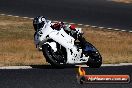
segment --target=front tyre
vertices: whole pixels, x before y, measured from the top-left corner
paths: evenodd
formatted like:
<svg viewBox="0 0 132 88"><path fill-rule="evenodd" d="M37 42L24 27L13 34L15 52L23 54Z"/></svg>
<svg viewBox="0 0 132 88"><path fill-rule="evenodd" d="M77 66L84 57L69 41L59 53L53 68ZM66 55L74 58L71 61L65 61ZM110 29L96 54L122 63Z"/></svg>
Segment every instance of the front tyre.
<svg viewBox="0 0 132 88"><path fill-rule="evenodd" d="M102 64L102 59L98 57L100 56L96 57L93 57L91 55L87 63L87 65L91 68L99 68Z"/></svg>
<svg viewBox="0 0 132 88"><path fill-rule="evenodd" d="M58 49L55 53L53 50L50 46L51 45L46 44L42 46L43 55L45 56L47 62L51 64L53 66L57 67L64 66L66 61L65 58L66 57L62 54L61 50Z"/></svg>
<svg viewBox="0 0 132 88"><path fill-rule="evenodd" d="M87 45L87 51L86 55L90 56L89 57L89 59L87 63L85 64L87 65L91 68L99 68L102 64L102 58L99 52L91 43L87 42L86 47Z"/></svg>

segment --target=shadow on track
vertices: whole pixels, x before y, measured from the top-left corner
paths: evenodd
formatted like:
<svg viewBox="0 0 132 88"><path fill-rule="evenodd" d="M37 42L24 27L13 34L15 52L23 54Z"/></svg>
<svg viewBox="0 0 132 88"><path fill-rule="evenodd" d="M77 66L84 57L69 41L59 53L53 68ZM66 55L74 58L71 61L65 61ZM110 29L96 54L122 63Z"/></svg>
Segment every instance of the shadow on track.
<svg viewBox="0 0 132 88"><path fill-rule="evenodd" d="M59 67L50 65L29 65L33 68L42 69L65 69L74 68L78 68L78 66L72 65L60 66Z"/></svg>

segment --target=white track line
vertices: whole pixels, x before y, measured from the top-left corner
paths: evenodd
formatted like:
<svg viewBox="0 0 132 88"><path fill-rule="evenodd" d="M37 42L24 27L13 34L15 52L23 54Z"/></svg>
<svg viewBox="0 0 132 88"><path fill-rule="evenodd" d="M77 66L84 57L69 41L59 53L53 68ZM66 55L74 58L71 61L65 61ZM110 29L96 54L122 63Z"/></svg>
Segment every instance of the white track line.
<svg viewBox="0 0 132 88"><path fill-rule="evenodd" d="M32 67L30 66L3 66L5 67L0 67L0 69L32 69Z"/></svg>
<svg viewBox="0 0 132 88"><path fill-rule="evenodd" d="M99 27L97 28L103 29L106 27Z"/></svg>
<svg viewBox="0 0 132 88"><path fill-rule="evenodd" d="M132 31L128 31L131 33L132 33Z"/></svg>
<svg viewBox="0 0 132 88"><path fill-rule="evenodd" d="M89 27L91 25L84 25L85 27Z"/></svg>
<svg viewBox="0 0 132 88"><path fill-rule="evenodd" d="M28 18L32 20L35 18Z"/></svg>
<svg viewBox="0 0 132 88"><path fill-rule="evenodd" d="M73 25L71 24L77 24L75 23L69 23L69 24Z"/></svg>
<svg viewBox="0 0 132 88"><path fill-rule="evenodd" d="M0 15L4 16L6 14L0 14Z"/></svg>
<svg viewBox="0 0 132 88"><path fill-rule="evenodd" d="M112 29L116 31L121 30L119 29Z"/></svg>
<svg viewBox="0 0 132 88"><path fill-rule="evenodd" d="M127 32L132 33L132 31L123 30L110 28L102 27L89 25L79 24L76 25L87 27L91 27L96 28L105 29L117 31ZM4 14L0 14L2 16L10 16L15 17L19 17L21 16L8 15ZM29 19L33 20L35 18L25 17L20 17L25 19ZM71 24L75 24L77 23L72 23L64 22L63 23ZM61 21L53 21L53 23L59 22Z"/></svg>
<svg viewBox="0 0 132 88"><path fill-rule="evenodd" d="M104 64L100 65L103 67L114 66L127 66L132 65L132 63L122 63L118 64ZM89 66L86 65L77 65L75 66L87 67Z"/></svg>
<svg viewBox="0 0 132 88"><path fill-rule="evenodd" d="M78 24L76 25L82 26L84 24Z"/></svg>
<svg viewBox="0 0 132 88"><path fill-rule="evenodd" d="M27 19L30 17L21 17Z"/></svg>
<svg viewBox="0 0 132 88"><path fill-rule="evenodd" d="M30 66L2 66L4 67L0 67L0 69L34 69ZM106 67L115 66L127 66L132 65L132 63L122 63L118 64L102 64L102 67ZM87 65L86 65L77 65L75 66L88 67Z"/></svg>
<svg viewBox="0 0 132 88"><path fill-rule="evenodd" d="M13 16L16 17L20 17L18 16Z"/></svg>
<svg viewBox="0 0 132 88"><path fill-rule="evenodd" d="M122 30L120 31L125 32L127 30Z"/></svg>
<svg viewBox="0 0 132 88"><path fill-rule="evenodd" d="M14 16L12 15L6 15L9 16Z"/></svg>
<svg viewBox="0 0 132 88"><path fill-rule="evenodd" d="M114 28L108 28L106 29L112 30Z"/></svg>
<svg viewBox="0 0 132 88"><path fill-rule="evenodd" d="M93 28L97 28L97 26L90 26Z"/></svg>

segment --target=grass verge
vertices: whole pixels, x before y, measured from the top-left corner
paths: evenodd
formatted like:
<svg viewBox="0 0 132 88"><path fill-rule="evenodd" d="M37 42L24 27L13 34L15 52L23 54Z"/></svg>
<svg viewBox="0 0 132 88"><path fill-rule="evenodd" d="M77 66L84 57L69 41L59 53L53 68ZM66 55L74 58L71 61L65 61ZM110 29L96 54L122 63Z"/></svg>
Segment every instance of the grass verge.
<svg viewBox="0 0 132 88"><path fill-rule="evenodd" d="M33 37L34 32L32 24L32 20L20 18L10 17L4 16L0 16L0 66L19 65L38 65L47 64L44 57L43 58L42 52L40 52L36 49L34 44ZM124 63L132 62L132 34L130 33L116 31L100 30L102 29L92 28L88 27L90 28L83 28L84 30L84 35L88 41L89 41L98 48L102 55L103 59L103 63L121 63L126 62Z"/></svg>
<svg viewBox="0 0 132 88"><path fill-rule="evenodd" d="M110 0L112 1L122 3L126 3L127 4L132 3L132 0Z"/></svg>
<svg viewBox="0 0 132 88"><path fill-rule="evenodd" d="M88 28L83 28L87 30L85 30L85 35L86 39L96 46L99 51L100 51L103 58L103 63L110 63L108 64L114 63L112 64L117 63L128 63L132 62L132 33L123 32L108 30L107 29L105 30L106 29L100 30L102 29Z"/></svg>
<svg viewBox="0 0 132 88"><path fill-rule="evenodd" d="M10 65L23 65L40 64L45 64L45 60L41 52L38 52L35 48L33 40L33 35L34 33L32 25L32 21L27 19L18 18L12 17L0 16L0 64L1 66Z"/></svg>

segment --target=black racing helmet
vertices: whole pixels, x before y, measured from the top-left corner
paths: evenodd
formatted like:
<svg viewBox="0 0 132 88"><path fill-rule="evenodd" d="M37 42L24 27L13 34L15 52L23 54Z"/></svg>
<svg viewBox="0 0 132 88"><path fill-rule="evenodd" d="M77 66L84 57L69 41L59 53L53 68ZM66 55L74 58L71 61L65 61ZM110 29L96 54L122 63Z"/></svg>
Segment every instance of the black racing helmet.
<svg viewBox="0 0 132 88"><path fill-rule="evenodd" d="M38 16L33 19L33 24L35 31L36 31L41 28L45 25L46 19L42 16Z"/></svg>

